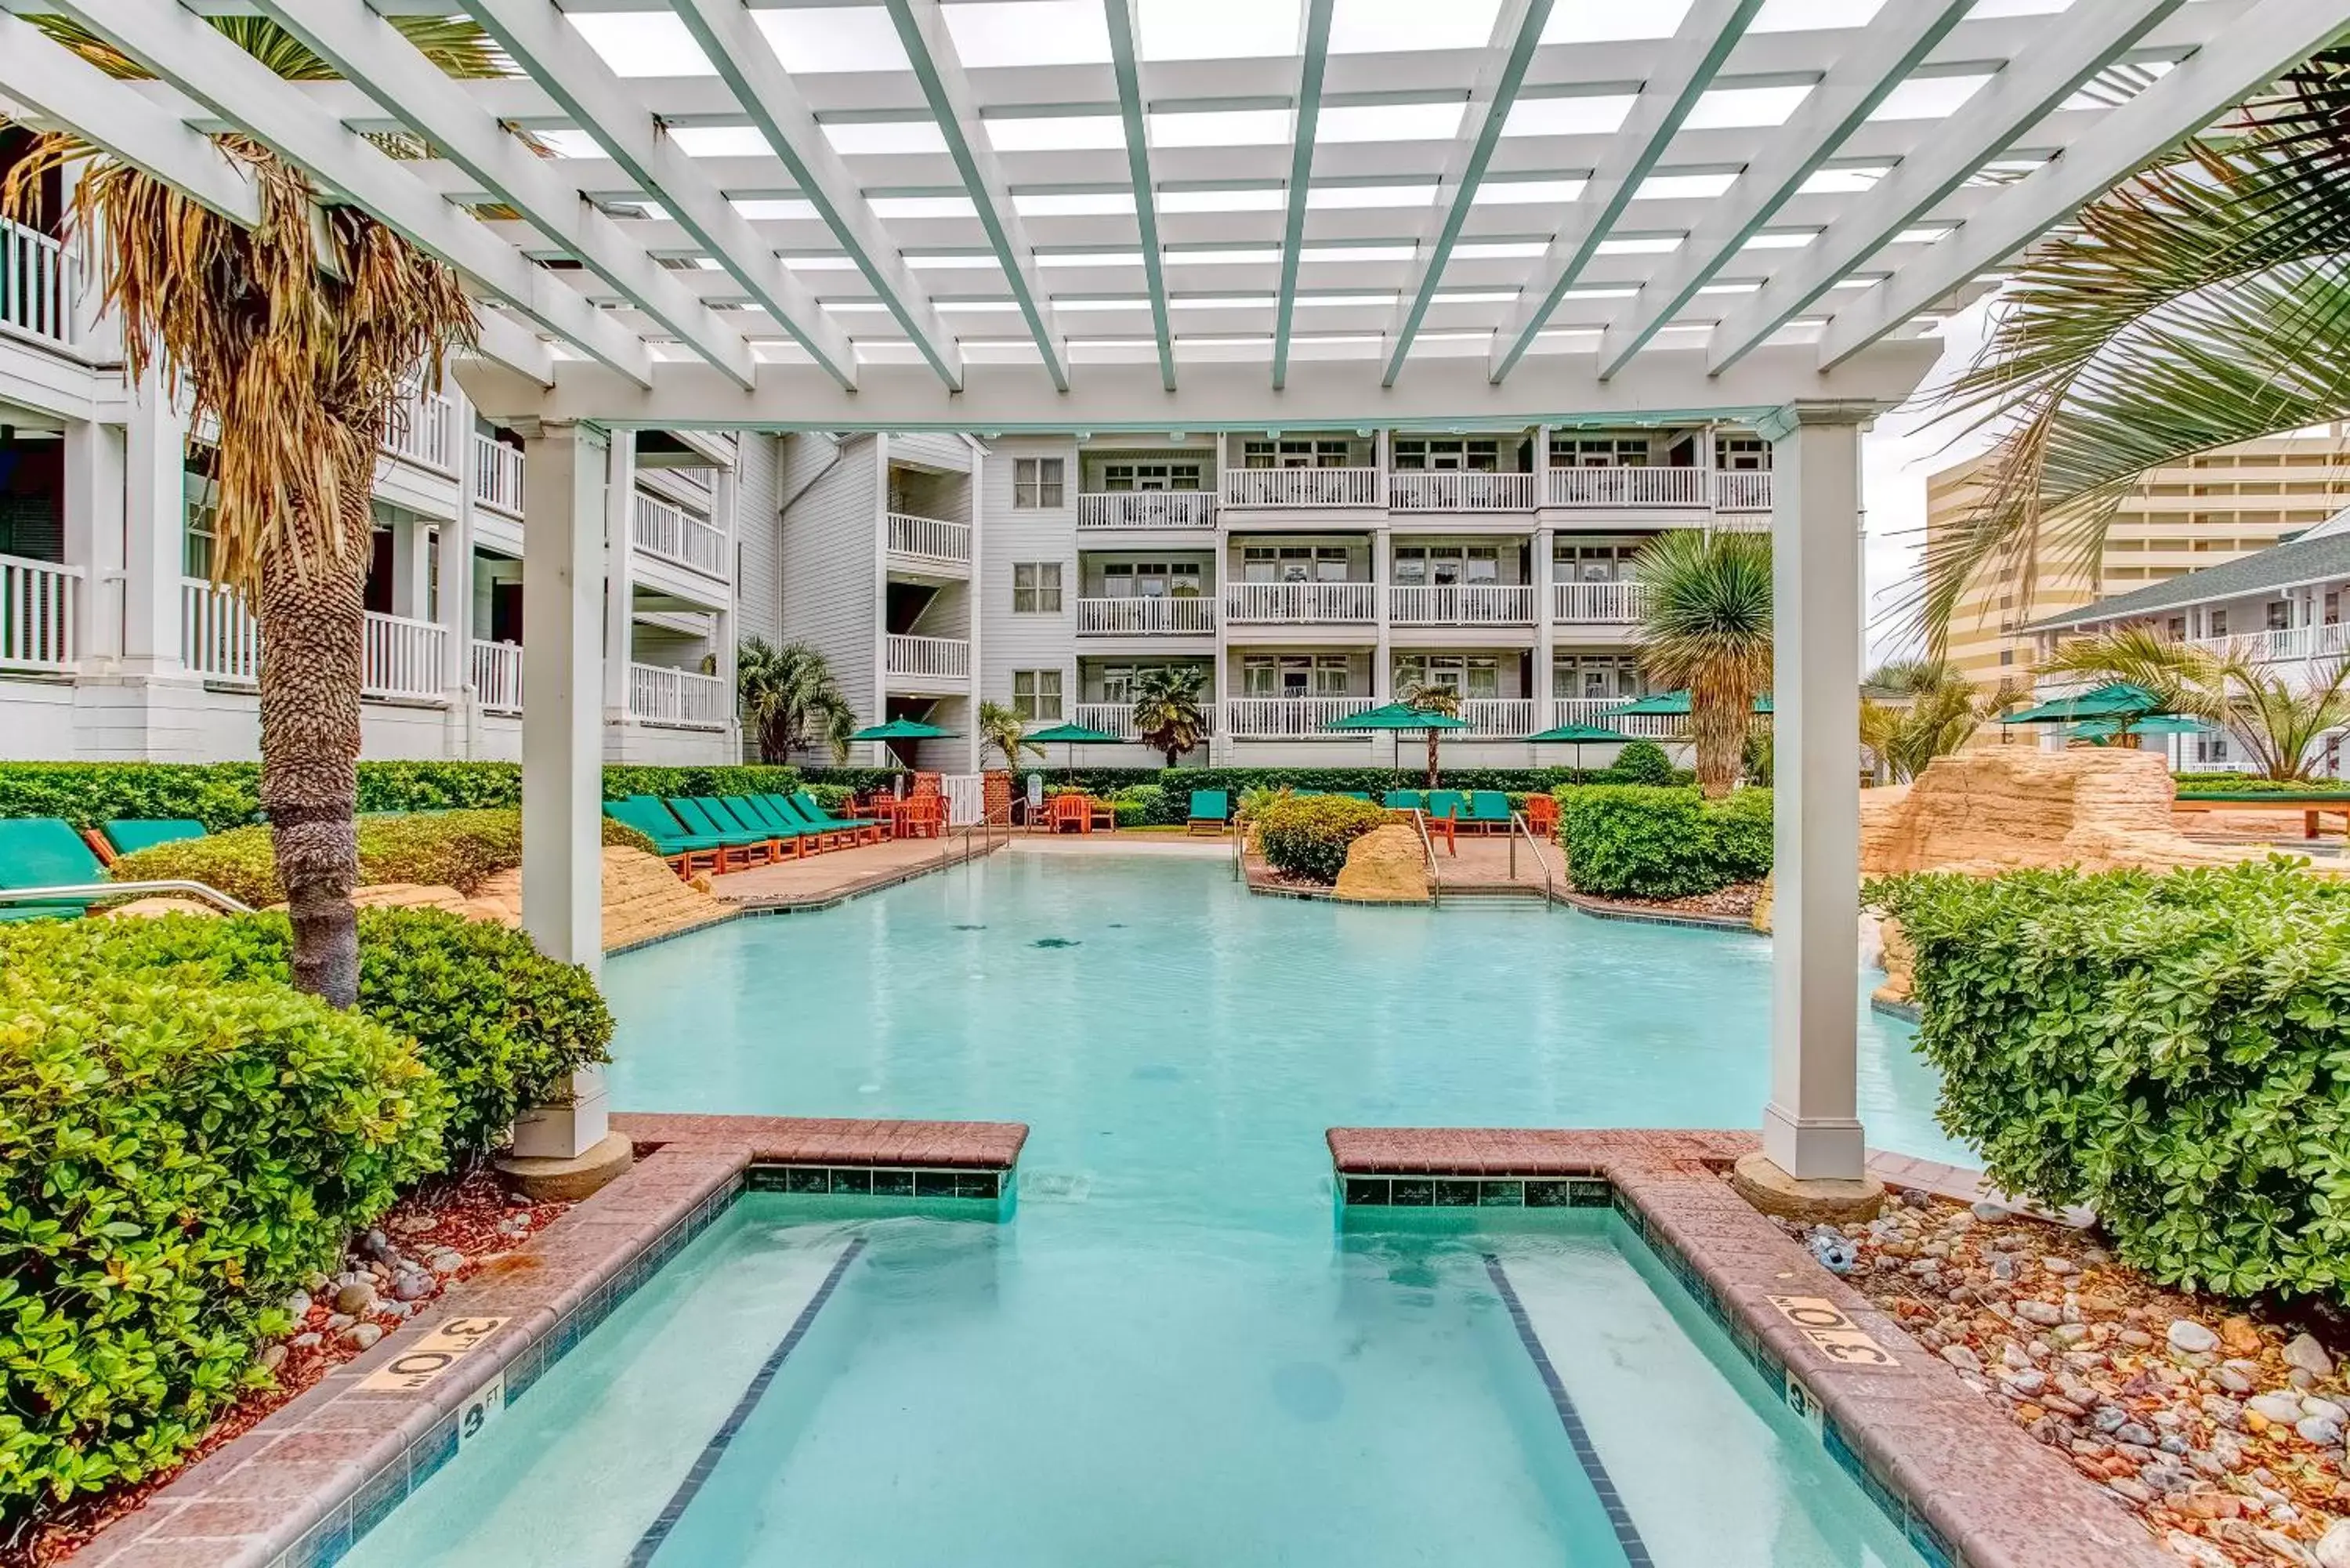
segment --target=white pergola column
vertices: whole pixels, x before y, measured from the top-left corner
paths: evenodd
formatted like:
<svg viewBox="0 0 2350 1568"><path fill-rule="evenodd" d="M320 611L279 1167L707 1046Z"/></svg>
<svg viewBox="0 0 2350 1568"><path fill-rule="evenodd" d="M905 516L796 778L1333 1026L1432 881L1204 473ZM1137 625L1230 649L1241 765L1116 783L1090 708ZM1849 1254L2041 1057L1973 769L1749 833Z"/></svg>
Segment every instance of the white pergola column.
<svg viewBox="0 0 2350 1568"><path fill-rule="evenodd" d="M727 608L713 617L713 670L730 697L726 730L726 762L742 763L744 753L739 702L732 700L737 690L736 678L738 646L741 635L740 606L743 554L737 469L729 465L715 472L712 488L712 517L723 520L728 544L728 576ZM738 436L737 462L740 458L739 442L746 439L765 439L748 431Z"/></svg>
<svg viewBox="0 0 2350 1568"><path fill-rule="evenodd" d="M607 659L600 700L610 721L625 723L629 713L629 681L633 646L632 591L633 513L635 484L635 438L631 432L621 432L610 438L599 527L606 589L602 606L602 643ZM531 636L526 588L525 641Z"/></svg>
<svg viewBox="0 0 2350 1568"><path fill-rule="evenodd" d="M1771 1096L1763 1117L1763 1155L1797 1183L1860 1181L1865 1176L1865 1142L1856 1110L1859 792L1857 753L1862 599L1858 441L1871 410L1846 405L1797 403L1780 409L1759 423L1773 445L1774 772L1775 826Z"/></svg>
<svg viewBox="0 0 2350 1568"><path fill-rule="evenodd" d="M451 381L446 389L455 404L453 424L458 433L454 517L438 524L435 576L436 618L444 629L443 689L452 696L452 734L457 754L468 758L478 756L479 696L473 680L473 545L474 508L481 453L473 434L473 407Z"/></svg>
<svg viewBox="0 0 2350 1568"><path fill-rule="evenodd" d="M608 441L604 431L590 425L550 423L525 429L525 710L523 717L523 928L547 956L599 971L602 948L600 813L601 809L604 525ZM573 1158L599 1143L608 1132L602 1076L591 1069L572 1075L568 1104L527 1112L515 1127L515 1154L528 1158Z"/></svg>

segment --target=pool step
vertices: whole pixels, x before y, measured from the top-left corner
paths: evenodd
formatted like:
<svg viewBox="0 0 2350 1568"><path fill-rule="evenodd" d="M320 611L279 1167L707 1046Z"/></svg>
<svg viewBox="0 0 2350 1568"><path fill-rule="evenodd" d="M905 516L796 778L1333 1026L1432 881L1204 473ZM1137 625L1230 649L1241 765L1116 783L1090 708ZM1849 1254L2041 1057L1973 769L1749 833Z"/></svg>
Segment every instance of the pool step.
<svg viewBox="0 0 2350 1568"><path fill-rule="evenodd" d="M1541 905L1548 901L1545 890L1540 886L1498 883L1443 883L1439 889L1440 899L1444 902L1473 900L1490 902L1512 902Z"/></svg>

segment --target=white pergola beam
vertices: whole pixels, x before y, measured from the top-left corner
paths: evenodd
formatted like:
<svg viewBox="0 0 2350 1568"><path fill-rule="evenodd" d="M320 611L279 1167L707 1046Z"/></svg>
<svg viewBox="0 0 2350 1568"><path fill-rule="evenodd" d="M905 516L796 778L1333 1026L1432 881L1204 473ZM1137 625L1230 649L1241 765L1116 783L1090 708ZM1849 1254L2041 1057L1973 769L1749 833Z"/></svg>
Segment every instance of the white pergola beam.
<svg viewBox="0 0 2350 1568"><path fill-rule="evenodd" d="M260 8L346 78L363 86L373 99L442 150L502 204L508 205L675 337L715 366L748 384L754 363L748 343L574 189L567 188L550 162L536 156L362 0L257 0Z"/></svg>
<svg viewBox="0 0 2350 1568"><path fill-rule="evenodd" d="M1176 387L1176 371L1148 135L1148 122L1139 78L1138 0L1104 0L1105 18L1112 50L1112 67L1118 84L1120 113L1146 279L1163 385L1170 392Z"/></svg>
<svg viewBox="0 0 2350 1568"><path fill-rule="evenodd" d="M1295 311L1296 286L1335 5L1335 0L1307 0L1301 20L1300 70L1295 103L1270 383L1276 391L1286 385Z"/></svg>
<svg viewBox="0 0 2350 1568"><path fill-rule="evenodd" d="M2345 33L2346 19L2340 0L2270 0L2252 15L2092 127L2055 160L2012 186L1926 254L1837 312L1824 330L1819 351L1824 368L1842 363L2032 242L2173 145L2199 130Z"/></svg>
<svg viewBox="0 0 2350 1568"><path fill-rule="evenodd" d="M167 0L58 0L56 7L116 47L146 69L243 129L332 192L341 194L473 283L639 386L649 385L652 358L643 340L553 278L469 215L457 211L410 171L296 91L254 57L193 14ZM517 369L537 379L546 373L544 355Z"/></svg>
<svg viewBox="0 0 2350 1568"><path fill-rule="evenodd" d="M888 8L917 78L1050 378L1061 392L1068 389L1068 358L1049 296L1035 267L1035 252L993 147L981 129L981 101L964 71L938 0L887 0Z"/></svg>
<svg viewBox="0 0 2350 1568"><path fill-rule="evenodd" d="M790 78L742 0L675 0L679 16L743 108L787 169L803 199L809 202L919 352L950 387L962 386L962 353L840 156L827 139L805 96Z"/></svg>
<svg viewBox="0 0 2350 1568"><path fill-rule="evenodd" d="M0 10L0 93L55 121L116 159L172 185L222 217L248 228L260 223L261 209L255 182L250 171L213 145L211 140L18 17Z"/></svg>
<svg viewBox="0 0 2350 1568"><path fill-rule="evenodd" d="M2056 22L2043 44L2006 66L1943 123L1940 134L1895 168L1810 245L1794 264L1777 272L1764 288L1718 326L1711 337L1711 362L1719 370L1754 349L1958 187L2179 5L2184 0L2100 0L2075 5Z"/></svg>
<svg viewBox="0 0 2350 1568"><path fill-rule="evenodd" d="M1506 378L1532 347L1559 301L1610 235L1638 187L1662 158L1688 116L1744 34L1763 0L1696 0L1687 11L1656 74L1646 80L1600 165L1592 173L1493 341L1488 355L1488 374L1495 382Z"/></svg>
<svg viewBox="0 0 2350 1568"><path fill-rule="evenodd" d="M1870 114L1963 18L1975 0L1912 0L1882 7L1855 47L1842 57L1739 177L1730 193L1662 265L1604 333L1599 351L1602 376L1614 375L1689 303L1854 135Z"/></svg>
<svg viewBox="0 0 2350 1568"><path fill-rule="evenodd" d="M548 90L572 119L695 235L696 241L843 386L854 388L858 375L853 348L847 336L756 234L713 182L659 127L638 98L549 0L476 0L471 13L515 61Z"/></svg>
<svg viewBox="0 0 2350 1568"><path fill-rule="evenodd" d="M1421 323L1443 278L1452 250L1468 219L1478 191L1552 11L1552 0L1504 0L1495 21L1487 59L1471 88L1462 121L1452 140L1438 193L1447 203L1425 223L1388 331L1385 384L1392 385L1401 372Z"/></svg>

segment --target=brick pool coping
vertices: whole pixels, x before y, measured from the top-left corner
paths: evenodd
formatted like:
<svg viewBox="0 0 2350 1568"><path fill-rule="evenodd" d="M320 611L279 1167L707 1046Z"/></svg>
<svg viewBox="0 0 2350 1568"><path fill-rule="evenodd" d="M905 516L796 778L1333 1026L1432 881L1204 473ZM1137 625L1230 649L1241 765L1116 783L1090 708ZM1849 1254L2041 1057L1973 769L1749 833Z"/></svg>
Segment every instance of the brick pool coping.
<svg viewBox="0 0 2350 1568"><path fill-rule="evenodd" d="M297 1568L331 1563L458 1449L460 1417L491 1396L514 1399L732 1201L754 1167L905 1168L995 1173L981 1179L995 1186L1013 1169L1028 1129L1021 1124L620 1114L611 1120L639 1144L640 1158L627 1172L539 1231L528 1243L452 1286L423 1314L182 1473L139 1510L113 1522L73 1556L76 1568ZM359 1386L452 1320L504 1320L421 1387L384 1389Z"/></svg>
<svg viewBox="0 0 2350 1568"><path fill-rule="evenodd" d="M1766 1379L1797 1407L1815 1407L1825 1449L1936 1568L2177 1568L2178 1562L2112 1498L1991 1407L1947 1366L1734 1193L1721 1173L1759 1142L1753 1135L1730 1132L1431 1128L1332 1128L1326 1134L1343 1203L1350 1181L1429 1177L1414 1189L1455 1178L1447 1204L1534 1203L1534 1194L1509 1179L1546 1179L1544 1201L1576 1206L1613 1203ZM1898 1366L1859 1366L1835 1360L1770 1301L1771 1296L1824 1298L1892 1355ZM1951 1181L1969 1173L1912 1161L1914 1174ZM1482 1196L1482 1184L1497 1179L1498 1198Z"/></svg>

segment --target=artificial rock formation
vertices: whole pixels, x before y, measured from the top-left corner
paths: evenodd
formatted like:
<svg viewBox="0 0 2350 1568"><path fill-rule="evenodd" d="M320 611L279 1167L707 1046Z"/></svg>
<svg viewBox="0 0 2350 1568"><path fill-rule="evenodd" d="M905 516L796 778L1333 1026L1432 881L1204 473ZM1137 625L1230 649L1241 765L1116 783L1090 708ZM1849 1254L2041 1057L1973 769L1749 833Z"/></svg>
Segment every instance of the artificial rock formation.
<svg viewBox="0 0 2350 1568"><path fill-rule="evenodd" d="M1367 902L1428 902L1430 896L1424 847L1418 834L1409 826L1392 823L1375 828L1354 840L1335 887L1335 896L1341 900Z"/></svg>

